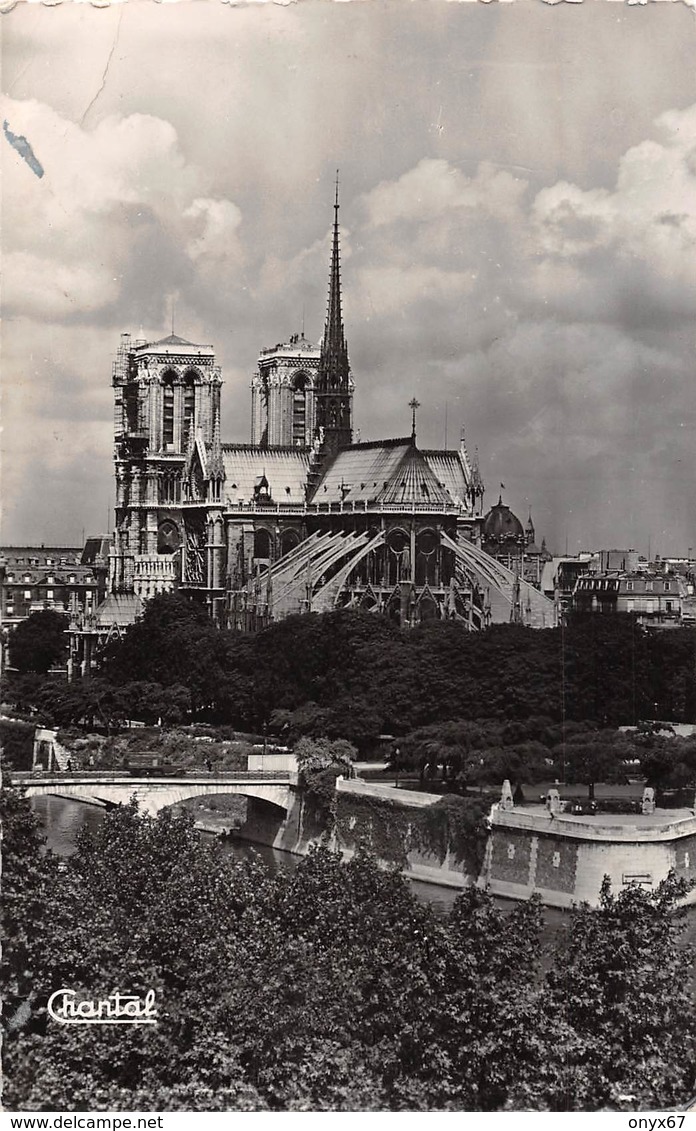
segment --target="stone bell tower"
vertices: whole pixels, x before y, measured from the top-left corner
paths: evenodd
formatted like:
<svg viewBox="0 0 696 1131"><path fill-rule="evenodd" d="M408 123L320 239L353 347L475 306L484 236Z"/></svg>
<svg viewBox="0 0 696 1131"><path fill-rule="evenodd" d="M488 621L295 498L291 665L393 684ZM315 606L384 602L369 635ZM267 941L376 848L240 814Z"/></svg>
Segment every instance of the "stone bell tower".
<svg viewBox="0 0 696 1131"><path fill-rule="evenodd" d="M212 346L195 344L173 334L159 341L132 340L130 334L123 334L113 368L116 500L115 541L110 580L111 592L134 592L142 598L177 587L181 572L181 550L184 538L182 505L187 458L196 442L211 446L219 426L221 375Z"/></svg>

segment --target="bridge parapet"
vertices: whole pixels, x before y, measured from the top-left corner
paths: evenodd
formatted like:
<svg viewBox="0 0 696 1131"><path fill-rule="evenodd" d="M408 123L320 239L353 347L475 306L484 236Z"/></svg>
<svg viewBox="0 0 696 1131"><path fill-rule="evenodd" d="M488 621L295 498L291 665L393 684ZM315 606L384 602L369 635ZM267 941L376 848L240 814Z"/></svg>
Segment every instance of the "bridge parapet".
<svg viewBox="0 0 696 1131"><path fill-rule="evenodd" d="M215 775L201 774L180 776L144 777L121 774L83 773L69 774L13 774L13 783L24 790L27 796L51 795L88 803L110 805L126 804L134 797L143 812L153 816L162 809L196 797L231 794L247 797L266 802L287 811L292 801L292 790L297 784L297 774L275 772L255 773L243 772Z"/></svg>

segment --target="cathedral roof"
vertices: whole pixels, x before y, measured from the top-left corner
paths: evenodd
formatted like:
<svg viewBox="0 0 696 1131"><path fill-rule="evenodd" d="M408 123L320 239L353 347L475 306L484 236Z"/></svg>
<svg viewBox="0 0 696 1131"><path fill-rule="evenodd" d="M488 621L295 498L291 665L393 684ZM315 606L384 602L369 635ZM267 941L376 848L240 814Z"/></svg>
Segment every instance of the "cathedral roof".
<svg viewBox="0 0 696 1131"><path fill-rule="evenodd" d="M134 593L109 593L96 610L96 622L101 627L109 627L114 626L127 627L135 623L142 611L143 604L140 598Z"/></svg>
<svg viewBox="0 0 696 1131"><path fill-rule="evenodd" d="M160 340L152 342L136 339L134 346L137 355L143 355L153 353L169 354L170 353L196 356L203 354L207 356L213 354L213 347L208 344L193 343L175 334L171 334Z"/></svg>
<svg viewBox="0 0 696 1131"><path fill-rule="evenodd" d="M308 475L310 455L308 449L274 448L262 449L253 445L222 444L221 450L225 473L225 492L235 504L241 499L245 502L253 501L255 486L259 477L264 476L268 480L269 493L274 502L304 504L306 495L305 491Z"/></svg>
<svg viewBox="0 0 696 1131"><path fill-rule="evenodd" d="M452 497L436 476L425 457L409 439L396 439L353 445L340 451L328 466L319 483L313 497L314 503L359 502L369 504L402 505L406 507L425 504L449 510L455 505Z"/></svg>
<svg viewBox="0 0 696 1131"><path fill-rule="evenodd" d="M454 501L464 506L469 505L467 500L469 484L468 475L468 470L464 465L460 451L448 450L423 450L422 454L430 467L439 483L447 490Z"/></svg>
<svg viewBox="0 0 696 1131"><path fill-rule="evenodd" d="M191 347L196 345L196 344L184 339L179 336L172 333L166 337L150 344L154 346L164 346L168 345L179 346L187 346Z"/></svg>

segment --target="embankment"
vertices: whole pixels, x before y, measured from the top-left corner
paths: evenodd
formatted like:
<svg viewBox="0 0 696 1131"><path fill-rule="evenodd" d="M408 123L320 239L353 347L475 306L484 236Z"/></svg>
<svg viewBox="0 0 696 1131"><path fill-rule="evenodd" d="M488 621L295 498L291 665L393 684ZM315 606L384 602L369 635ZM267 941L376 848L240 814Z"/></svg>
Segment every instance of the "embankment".
<svg viewBox="0 0 696 1131"><path fill-rule="evenodd" d="M554 817L542 807L501 808L474 797L447 796L434 799L433 795L408 792L377 784L339 779L335 793L329 799L296 790L288 812L263 802L249 801L246 823L237 831L240 838L304 856L312 845L323 840L350 858L362 844L368 846L385 866L396 866L410 878L449 887L485 886L495 895L522 900L537 892L544 905L563 908L584 901L597 906L604 876L609 876L614 892L633 882L652 890L673 870L684 879L696 881L696 817L693 812L658 810L652 815L575 817ZM696 904L696 886L684 902Z"/></svg>

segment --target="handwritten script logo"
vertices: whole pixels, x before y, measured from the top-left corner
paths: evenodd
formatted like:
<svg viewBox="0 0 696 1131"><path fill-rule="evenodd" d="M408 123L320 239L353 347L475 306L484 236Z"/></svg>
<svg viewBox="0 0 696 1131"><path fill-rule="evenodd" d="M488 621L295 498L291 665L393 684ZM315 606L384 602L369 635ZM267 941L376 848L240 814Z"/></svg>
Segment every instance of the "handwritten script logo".
<svg viewBox="0 0 696 1131"><path fill-rule="evenodd" d="M68 1025L85 1024L110 1025L133 1025L156 1024L158 1020L155 1005L155 991L151 989L146 994L144 998L114 990L108 997L95 1001L83 998L77 999L76 991L69 989L61 989L54 992L49 999L47 1007L49 1015L59 1023Z"/></svg>

